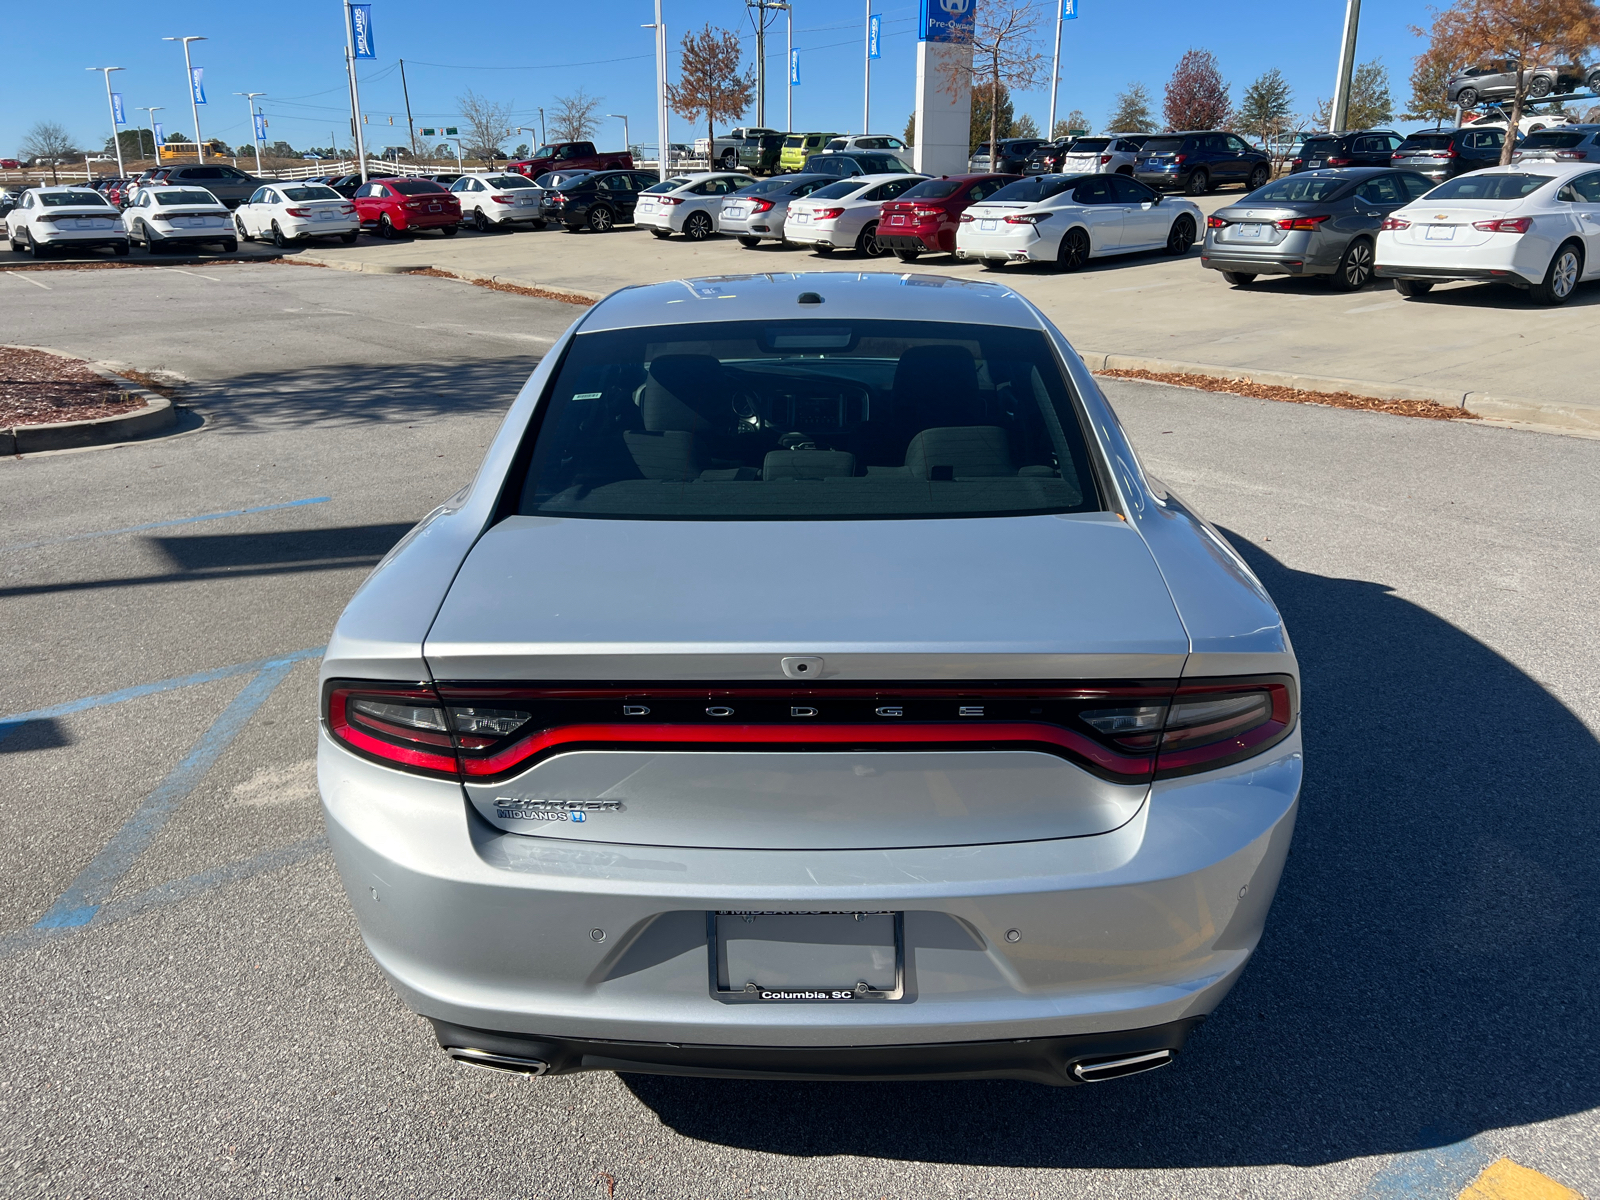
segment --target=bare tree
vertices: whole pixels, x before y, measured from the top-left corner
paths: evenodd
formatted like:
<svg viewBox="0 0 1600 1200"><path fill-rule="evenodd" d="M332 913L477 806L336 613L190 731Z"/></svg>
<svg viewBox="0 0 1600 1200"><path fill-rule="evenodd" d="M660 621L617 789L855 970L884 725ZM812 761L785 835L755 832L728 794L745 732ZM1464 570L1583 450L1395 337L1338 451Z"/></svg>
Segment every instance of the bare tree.
<svg viewBox="0 0 1600 1200"><path fill-rule="evenodd" d="M1231 108L1228 84L1222 79L1216 56L1209 51L1192 48L1181 58L1167 87L1164 103L1164 117L1168 129L1173 131L1215 129L1227 125Z"/></svg>
<svg viewBox="0 0 1600 1200"><path fill-rule="evenodd" d="M590 139L599 129L597 113L605 98L589 96L581 85L576 92L567 96L558 97L552 125L556 138L563 141L577 141Z"/></svg>
<svg viewBox="0 0 1600 1200"><path fill-rule="evenodd" d="M941 66L943 89L953 96L965 89L987 88L989 96L1005 96L1012 89L1029 90L1041 82L1049 58L1039 51L1037 40L1043 15L1033 0L987 0L977 8L971 31L965 40L973 52L970 63L961 56L954 57ZM1001 104L990 104L988 137L992 162L997 141L1008 130L1009 120L1001 124Z"/></svg>
<svg viewBox="0 0 1600 1200"><path fill-rule="evenodd" d="M1434 15L1429 53L1442 62L1468 64L1487 59L1506 59L1515 64L1516 82L1507 135L1501 149L1501 166L1509 163L1517 141L1516 134L1534 78L1531 68L1545 62L1580 61L1586 51L1600 42L1600 9L1590 0L1459 0L1455 5Z"/></svg>
<svg viewBox="0 0 1600 1200"><path fill-rule="evenodd" d="M500 153L500 143L513 134L514 130L509 124L512 106L508 103L496 103L479 96L469 88L465 94L457 98L462 121L467 131L465 142L468 155L487 161L492 161L492 157Z"/></svg>
<svg viewBox="0 0 1600 1200"><path fill-rule="evenodd" d="M679 83L668 86L668 99L672 109L691 121L705 118L709 137L714 143L716 122L736 119L747 110L754 96L755 82L753 69L740 70L742 55L739 36L729 29L713 29L708 22L699 34L684 34L679 63Z"/></svg>
<svg viewBox="0 0 1600 1200"><path fill-rule="evenodd" d="M58 182L57 168L64 162L81 156L82 152L64 126L51 121L40 121L29 129L20 147L21 153L31 159L35 165L42 164L50 166L53 184Z"/></svg>

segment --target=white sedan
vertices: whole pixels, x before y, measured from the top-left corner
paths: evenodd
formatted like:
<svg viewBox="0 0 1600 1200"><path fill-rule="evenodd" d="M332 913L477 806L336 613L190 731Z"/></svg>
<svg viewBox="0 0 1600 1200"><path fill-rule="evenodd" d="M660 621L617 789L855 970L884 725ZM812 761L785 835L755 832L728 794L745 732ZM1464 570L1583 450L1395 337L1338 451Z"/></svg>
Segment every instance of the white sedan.
<svg viewBox="0 0 1600 1200"><path fill-rule="evenodd" d="M956 257L981 260L986 267L997 268L1008 262L1053 262L1065 271L1078 270L1091 258L1160 248L1177 257L1188 252L1202 226L1202 211L1190 201L1165 195L1122 175L1053 175L1032 176L1005 187L963 212L956 239Z"/></svg>
<svg viewBox="0 0 1600 1200"><path fill-rule="evenodd" d="M227 207L206 189L197 187L157 187L140 187L133 192L121 218L131 240L141 242L150 254L182 246L219 245L224 252L235 252L238 247L236 226Z"/></svg>
<svg viewBox="0 0 1600 1200"><path fill-rule="evenodd" d="M1456 280L1496 281L1527 289L1535 303L1552 305L1566 302L1580 281L1600 278L1600 171L1594 164L1542 162L1491 168L1460 175L1441 183L1420 199L1393 212L1382 224L1376 244L1376 275L1394 280L1396 292L1410 298L1426 294L1437 282Z"/></svg>
<svg viewBox="0 0 1600 1200"><path fill-rule="evenodd" d="M673 177L646 189L638 197L634 219L636 226L647 228L658 238L668 238L676 231L693 240L702 240L715 233L724 198L758 181L743 172L700 172Z"/></svg>
<svg viewBox="0 0 1600 1200"><path fill-rule="evenodd" d="M27 191L7 216L7 234L13 251L29 250L35 258L44 258L58 249L108 247L118 256L129 253L129 242L118 212L97 192L87 188L64 186L35 187Z"/></svg>
<svg viewBox="0 0 1600 1200"><path fill-rule="evenodd" d="M330 187L318 184L283 182L261 187L234 210L234 223L238 238L247 241L260 237L282 247L316 237L337 236L346 244L354 243L359 233L359 218L354 204Z"/></svg>
<svg viewBox="0 0 1600 1200"><path fill-rule="evenodd" d="M542 229L546 224L542 208L545 191L526 177L513 172L467 174L455 181L450 188L460 204L463 222L482 232L524 224L535 229Z"/></svg>
<svg viewBox="0 0 1600 1200"><path fill-rule="evenodd" d="M875 257L888 252L877 241L878 218L882 203L895 199L927 177L915 174L894 173L857 176L841 180L812 192L809 197L790 203L785 228L786 240L810 248L819 255L831 254L835 249L851 248L866 256Z"/></svg>

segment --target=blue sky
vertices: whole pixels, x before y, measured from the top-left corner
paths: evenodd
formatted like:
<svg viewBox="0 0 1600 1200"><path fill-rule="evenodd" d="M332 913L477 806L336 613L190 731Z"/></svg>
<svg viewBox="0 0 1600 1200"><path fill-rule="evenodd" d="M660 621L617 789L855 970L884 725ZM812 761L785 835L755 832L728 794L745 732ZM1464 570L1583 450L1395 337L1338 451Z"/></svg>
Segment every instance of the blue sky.
<svg viewBox="0 0 1600 1200"><path fill-rule="evenodd" d="M204 67L209 104L201 109L202 133L238 144L250 140L246 104L235 91L264 91L271 134L299 147L349 142L347 94L342 75L343 25L341 0L294 0L263 6L169 0L148 11L88 0L76 12L72 34L14 39L0 86L0 153L13 153L30 124L43 119L60 121L85 145L101 146L110 128L101 76L83 68L111 64L129 68L112 76L136 121L138 106L163 104L166 129L192 131L180 47L160 35L206 34L193 48L195 63ZM651 31L639 27L653 16L653 0L623 0L562 6L483 0L457 6L406 0L373 0L373 26L379 59L362 65L362 98L370 144L404 143L404 107L396 59L404 57L413 113L419 125L454 121L457 98L467 88L514 105L516 124L538 126L538 108L581 85L604 100L601 112L629 114L634 141L653 140ZM1296 111L1307 112L1332 91L1344 5L1332 0L1305 9L1273 0L1227 0L1210 6L1166 0L1081 0L1081 17L1065 26L1059 115L1081 107L1099 127L1117 92L1137 78L1158 101L1178 56L1194 45L1216 53L1237 102L1248 82L1265 69L1280 68L1295 90ZM860 131L864 0L794 0L803 83L795 91L795 128ZM884 57L873 64L873 131L901 131L913 105L915 0L877 0L885 25ZM1405 103L1411 59L1421 47L1406 26L1428 19L1422 0L1365 9L1358 58L1381 57L1390 70L1397 105ZM674 50L684 30L706 23L751 31L741 0L664 0ZM782 128L784 112L783 24L768 41L768 124ZM1043 89L1016 99L1043 126L1049 102ZM621 146L622 122L606 120L599 140ZM674 116L673 140L686 140L698 131Z"/></svg>

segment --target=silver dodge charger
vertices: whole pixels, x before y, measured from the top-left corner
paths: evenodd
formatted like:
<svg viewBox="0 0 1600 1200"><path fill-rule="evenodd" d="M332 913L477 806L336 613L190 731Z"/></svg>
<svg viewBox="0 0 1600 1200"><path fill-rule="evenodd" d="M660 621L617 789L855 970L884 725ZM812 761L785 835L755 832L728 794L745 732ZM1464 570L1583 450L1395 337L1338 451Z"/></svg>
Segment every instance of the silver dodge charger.
<svg viewBox="0 0 1600 1200"><path fill-rule="evenodd" d="M1235 983L1259 939L1290 841L1302 775L1297 663L1279 612L1243 560L1205 521L1147 473L1081 359L1038 309L1002 284L844 272L704 278L623 289L585 312L542 362L511 407L474 481L414 528L369 577L339 620L322 669L319 780L332 847L368 947L397 990L460 1062L535 1075L601 1070L774 1079L1017 1079L1057 1085L1107 1080L1166 1065Z"/></svg>

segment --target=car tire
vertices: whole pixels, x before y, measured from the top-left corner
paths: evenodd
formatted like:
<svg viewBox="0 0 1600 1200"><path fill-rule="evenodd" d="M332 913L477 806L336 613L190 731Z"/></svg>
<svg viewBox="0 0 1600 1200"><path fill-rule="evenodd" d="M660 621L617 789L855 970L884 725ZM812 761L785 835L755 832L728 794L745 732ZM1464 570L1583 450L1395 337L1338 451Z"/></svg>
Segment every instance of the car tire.
<svg viewBox="0 0 1600 1200"><path fill-rule="evenodd" d="M614 228L615 222L614 214L610 208L604 205L595 205L589 211L586 222L587 227L591 232L598 233L608 232Z"/></svg>
<svg viewBox="0 0 1600 1200"><path fill-rule="evenodd" d="M357 241L359 230L352 230L340 234L340 242L347 245L353 244Z"/></svg>
<svg viewBox="0 0 1600 1200"><path fill-rule="evenodd" d="M1257 277L1255 273L1230 271L1223 271L1222 276L1227 283L1234 287L1244 287L1250 285Z"/></svg>
<svg viewBox="0 0 1600 1200"><path fill-rule="evenodd" d="M904 263L913 263L917 261L920 256L921 252L917 250L895 250L898 260Z"/></svg>
<svg viewBox="0 0 1600 1200"><path fill-rule="evenodd" d="M878 222L874 221L868 223L858 236L855 247L857 253L865 257L878 257L886 253L886 249L878 243L876 235L878 228Z"/></svg>
<svg viewBox="0 0 1600 1200"><path fill-rule="evenodd" d="M1210 178L1208 170L1203 167L1196 167L1190 174L1185 187L1186 194L1194 196L1204 194L1210 190Z"/></svg>
<svg viewBox="0 0 1600 1200"><path fill-rule="evenodd" d="M250 242L256 239L248 233L245 225L241 217L235 215L233 220L238 240L245 242Z"/></svg>
<svg viewBox="0 0 1600 1200"><path fill-rule="evenodd" d="M547 225L546 221L542 219L536 219L529 222L529 228L534 231L541 231L545 229Z"/></svg>
<svg viewBox="0 0 1600 1200"><path fill-rule="evenodd" d="M1458 93L1455 100L1456 105L1463 109L1472 109L1476 106L1480 98L1478 91L1471 87L1464 87Z"/></svg>
<svg viewBox="0 0 1600 1200"><path fill-rule="evenodd" d="M222 240L221 245L222 252L230 254L238 252L239 246L238 241L232 238Z"/></svg>
<svg viewBox="0 0 1600 1200"><path fill-rule="evenodd" d="M671 231L653 228L650 231L655 238L664 240L671 237Z"/></svg>
<svg viewBox="0 0 1600 1200"><path fill-rule="evenodd" d="M1332 285L1339 290L1351 292L1362 290L1372 280L1374 271L1374 246L1368 239L1359 237L1350 242L1330 278Z"/></svg>
<svg viewBox="0 0 1600 1200"><path fill-rule="evenodd" d="M481 208L473 210L472 223L475 230L481 233L491 232L492 224Z"/></svg>
<svg viewBox="0 0 1600 1200"><path fill-rule="evenodd" d="M1533 98L1542 98L1549 95L1553 87L1553 81L1546 75L1536 75L1529 83L1528 95Z"/></svg>
<svg viewBox="0 0 1600 1200"><path fill-rule="evenodd" d="M700 241L705 240L713 234L713 226L710 218L706 213L697 211L689 214L684 223L683 233L692 241Z"/></svg>
<svg viewBox="0 0 1600 1200"><path fill-rule="evenodd" d="M459 225L450 224L441 227L440 231L443 237L454 237L458 231ZM352 237L350 240L354 240Z"/></svg>
<svg viewBox="0 0 1600 1200"><path fill-rule="evenodd" d="M1116 171L1116 174L1132 178L1133 174L1133 168L1130 166L1123 166Z"/></svg>
<svg viewBox="0 0 1600 1200"><path fill-rule="evenodd" d="M1600 69L1597 69L1590 73L1586 80L1586 85L1589 90L1593 92L1600 92Z"/></svg>
<svg viewBox="0 0 1600 1200"><path fill-rule="evenodd" d="M1542 280L1528 289L1530 297L1537 304L1551 306L1562 304L1570 299L1583 273L1583 251L1576 242L1568 242L1559 246Z"/></svg>
<svg viewBox="0 0 1600 1200"><path fill-rule="evenodd" d="M28 238L28 246L31 256L36 259L41 260L50 256L50 248L46 245L34 239L30 231Z"/></svg>
<svg viewBox="0 0 1600 1200"><path fill-rule="evenodd" d="M1394 283L1394 288L1397 294L1406 298L1419 298L1426 295L1432 290L1434 283L1428 280L1396 279Z"/></svg>
<svg viewBox="0 0 1600 1200"><path fill-rule="evenodd" d="M1185 255L1194 244L1196 237L1196 229L1192 218L1187 214L1183 214L1173 221L1165 247L1165 253L1170 256L1179 257Z"/></svg>
<svg viewBox="0 0 1600 1200"><path fill-rule="evenodd" d="M117 256L127 256L130 252L130 247L128 241L123 241L113 244L113 253Z"/></svg>
<svg viewBox="0 0 1600 1200"><path fill-rule="evenodd" d="M719 161L720 168L725 171L733 171L736 167L736 153L731 150L724 152Z"/></svg>
<svg viewBox="0 0 1600 1200"><path fill-rule="evenodd" d="M375 231L377 236L386 240L392 240L398 237L398 233L387 213L380 215Z"/></svg>
<svg viewBox="0 0 1600 1200"><path fill-rule="evenodd" d="M292 244L290 239L284 234L278 223L274 220L271 227L271 239L274 246L281 249L289 247Z"/></svg>
<svg viewBox="0 0 1600 1200"><path fill-rule="evenodd" d="M831 246L817 245L813 245L810 250L814 255L826 257L832 254L835 248Z"/></svg>
<svg viewBox="0 0 1600 1200"><path fill-rule="evenodd" d="M1266 185L1270 176L1270 168L1265 164L1258 164L1251 172L1247 184L1247 191L1252 192Z"/></svg>
<svg viewBox="0 0 1600 1200"><path fill-rule="evenodd" d="M1064 272L1073 272L1082 268L1086 263L1090 255L1091 245L1087 232L1079 226L1070 229L1064 234L1058 249L1057 260L1058 269Z"/></svg>
<svg viewBox="0 0 1600 1200"><path fill-rule="evenodd" d="M752 249L756 248L760 245L761 239L753 236L742 235L737 238L739 244L746 249Z"/></svg>

